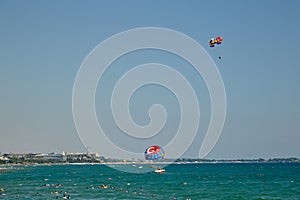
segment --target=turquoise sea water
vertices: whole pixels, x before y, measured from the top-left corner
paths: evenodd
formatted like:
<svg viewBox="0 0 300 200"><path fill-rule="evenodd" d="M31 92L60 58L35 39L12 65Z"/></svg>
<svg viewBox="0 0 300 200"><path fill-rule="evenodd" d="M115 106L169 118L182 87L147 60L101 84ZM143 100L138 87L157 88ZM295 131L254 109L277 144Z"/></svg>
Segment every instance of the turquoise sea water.
<svg viewBox="0 0 300 200"><path fill-rule="evenodd" d="M103 165L66 165L25 167L23 170L18 170L4 173L0 173L0 186L4 191L0 192L0 199L61 199L69 195L71 199L121 199L125 200L138 199L172 199L183 200L190 199L194 200L201 199L265 199L300 199L300 163L270 164L272 163L252 164L231 164L176 164L168 166L164 174L147 173L143 174L136 174L119 171ZM119 167L137 167L130 165L125 165Z"/></svg>

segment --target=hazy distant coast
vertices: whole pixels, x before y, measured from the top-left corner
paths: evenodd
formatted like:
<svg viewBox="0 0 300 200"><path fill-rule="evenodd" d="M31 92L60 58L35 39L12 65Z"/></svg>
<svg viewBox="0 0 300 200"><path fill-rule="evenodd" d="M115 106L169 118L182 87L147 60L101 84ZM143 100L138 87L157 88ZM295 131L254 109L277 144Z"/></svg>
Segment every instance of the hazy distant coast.
<svg viewBox="0 0 300 200"><path fill-rule="evenodd" d="M135 160L123 160L110 158L106 158L96 153L67 153L63 152L64 153L10 153L0 154L0 166L15 166L38 165L68 164L78 165L83 164L137 164L146 164L148 163L141 159ZM171 159L166 159L154 162L160 164L168 164L172 163L179 164L195 163L193 164L202 163L300 163L300 159L293 157L291 158L275 158L265 159L261 158L255 159L195 159L191 158Z"/></svg>

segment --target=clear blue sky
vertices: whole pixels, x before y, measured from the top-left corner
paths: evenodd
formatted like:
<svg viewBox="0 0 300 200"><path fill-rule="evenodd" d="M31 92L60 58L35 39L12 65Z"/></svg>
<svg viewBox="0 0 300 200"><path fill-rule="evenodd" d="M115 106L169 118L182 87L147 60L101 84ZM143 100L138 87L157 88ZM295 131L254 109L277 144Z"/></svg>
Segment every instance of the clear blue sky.
<svg viewBox="0 0 300 200"><path fill-rule="evenodd" d="M226 122L221 137L208 158L217 158L300 157L300 89L300 65L299 52L300 42L298 38L300 34L300 2L296 0L281 1L277 0L253 1L153 1L26 1L1 0L0 6L0 152L52 152L71 151L80 152L85 151L76 132L72 114L72 90L77 71L84 59L92 49L102 41L114 34L133 28L150 26L170 28L181 32L193 38L203 46L217 63L225 85L227 97L227 113ZM224 39L223 46L216 51L207 45L209 38L222 35ZM198 136L185 155L194 158L198 153L202 137ZM101 112L101 96L97 94L97 109ZM141 97L136 93L136 100L144 101L152 97ZM171 123L179 122L169 114ZM217 59L218 54L222 54L222 60ZM168 125L170 131L177 127ZM161 97L158 89L156 99ZM186 71L191 77L193 72ZM100 112L99 117L106 118ZM204 125L206 119L204 113ZM202 95L200 90L198 96Z"/></svg>

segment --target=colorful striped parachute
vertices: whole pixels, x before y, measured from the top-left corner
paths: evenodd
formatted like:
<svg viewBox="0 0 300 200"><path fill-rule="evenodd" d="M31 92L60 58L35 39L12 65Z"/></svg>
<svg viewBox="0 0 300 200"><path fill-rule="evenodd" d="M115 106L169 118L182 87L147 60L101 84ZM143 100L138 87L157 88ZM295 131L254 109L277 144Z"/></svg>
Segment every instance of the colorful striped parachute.
<svg viewBox="0 0 300 200"><path fill-rule="evenodd" d="M212 38L209 42L210 47L214 47L217 43L217 45L222 44L223 38L222 37L218 37L216 38Z"/></svg>
<svg viewBox="0 0 300 200"><path fill-rule="evenodd" d="M160 146L154 145L155 146L151 146L146 149L144 155L146 160L157 160L164 159L165 155L164 151Z"/></svg>

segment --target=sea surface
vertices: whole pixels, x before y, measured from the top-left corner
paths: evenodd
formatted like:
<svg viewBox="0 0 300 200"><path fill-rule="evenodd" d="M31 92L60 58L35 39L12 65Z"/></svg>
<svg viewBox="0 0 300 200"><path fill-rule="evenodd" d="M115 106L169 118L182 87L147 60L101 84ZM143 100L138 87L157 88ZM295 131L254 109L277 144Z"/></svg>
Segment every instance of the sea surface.
<svg viewBox="0 0 300 200"><path fill-rule="evenodd" d="M87 200L102 199L120 199L124 200L141 199L171 199L184 200L189 199L193 200L204 199L236 200L261 199L300 199L300 163L222 163L217 164L174 164L167 166L165 174L145 173L139 174L120 171L111 168L105 165L63 165L41 166L28 166L23 169L0 173L0 199L31 199L35 200L40 199L69 199ZM121 167L150 167L146 165L140 166L128 164L118 166Z"/></svg>

